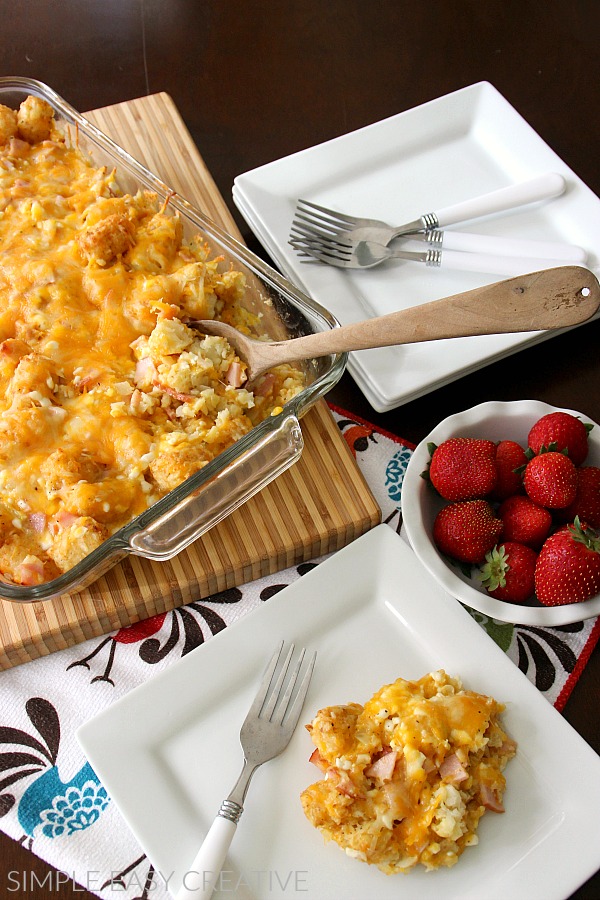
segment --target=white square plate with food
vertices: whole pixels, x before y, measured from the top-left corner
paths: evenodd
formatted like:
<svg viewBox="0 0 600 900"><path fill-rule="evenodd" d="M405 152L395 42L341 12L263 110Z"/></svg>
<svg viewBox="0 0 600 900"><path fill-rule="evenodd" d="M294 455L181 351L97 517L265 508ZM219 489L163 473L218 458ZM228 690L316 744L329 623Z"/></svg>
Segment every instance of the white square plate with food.
<svg viewBox="0 0 600 900"><path fill-rule="evenodd" d="M568 185L562 196L453 227L458 230L496 236L565 242L583 247L589 254L588 265L593 269L599 266L600 200L491 84L483 81L368 126L239 175L234 181L233 200L282 272L333 313L342 324L381 315L501 280L502 276L425 267L422 263L396 261L364 271L346 270L302 260L288 243L297 198L354 215L382 220L394 226L417 219L421 215L552 171L563 175ZM533 332L524 334L479 336L351 353L348 368L374 409L385 412L557 332Z"/></svg>
<svg viewBox="0 0 600 900"><path fill-rule="evenodd" d="M246 900L295 897L316 900L367 897L395 900L404 893L420 900L481 900L564 900L600 867L596 811L600 806L600 759L465 610L432 580L402 539L388 525L380 525L319 565L255 610L85 724L77 734L86 755L157 871L174 891L182 882L221 803L232 788L243 763L238 733L271 652L282 638L318 652L316 668L299 725L286 751L255 773L216 895ZM504 814L486 813L479 826L479 845L467 849L453 868L427 872L419 866L404 875L387 876L374 867L350 858L334 843L326 844L304 816L299 794L321 776L308 759L314 747L302 723L309 723L321 707L353 701L363 703L380 687L401 677L413 680L439 668L462 679L465 688L489 695L506 704L503 726L518 743L517 756L507 764Z"/></svg>

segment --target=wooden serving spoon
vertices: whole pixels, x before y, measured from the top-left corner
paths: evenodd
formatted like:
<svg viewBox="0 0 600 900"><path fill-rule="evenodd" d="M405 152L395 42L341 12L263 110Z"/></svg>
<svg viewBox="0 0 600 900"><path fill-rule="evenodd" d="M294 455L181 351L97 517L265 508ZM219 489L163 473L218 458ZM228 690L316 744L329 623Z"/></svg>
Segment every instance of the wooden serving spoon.
<svg viewBox="0 0 600 900"><path fill-rule="evenodd" d="M476 335L535 331L562 328L579 324L593 316L600 304L600 285L595 275L585 267L563 266L523 275L379 317L284 341L263 341L248 337L230 325L214 320L197 320L187 323L203 333L225 337L247 367L248 383L275 365L348 351Z"/></svg>

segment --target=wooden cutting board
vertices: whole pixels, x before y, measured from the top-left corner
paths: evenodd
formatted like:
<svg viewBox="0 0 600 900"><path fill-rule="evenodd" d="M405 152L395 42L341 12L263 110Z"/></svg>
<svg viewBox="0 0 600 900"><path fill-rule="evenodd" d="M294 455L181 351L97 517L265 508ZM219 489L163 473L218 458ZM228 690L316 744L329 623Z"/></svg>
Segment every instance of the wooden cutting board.
<svg viewBox="0 0 600 900"><path fill-rule="evenodd" d="M175 558L162 564L131 556L81 592L41 603L21 604L0 600L0 669L5 669L112 631L195 600L343 547L379 522L381 512L363 478L327 406L322 399L301 421L305 444L301 459L279 478ZM237 227L169 95L161 93L89 112L86 116L162 180L241 240Z"/></svg>

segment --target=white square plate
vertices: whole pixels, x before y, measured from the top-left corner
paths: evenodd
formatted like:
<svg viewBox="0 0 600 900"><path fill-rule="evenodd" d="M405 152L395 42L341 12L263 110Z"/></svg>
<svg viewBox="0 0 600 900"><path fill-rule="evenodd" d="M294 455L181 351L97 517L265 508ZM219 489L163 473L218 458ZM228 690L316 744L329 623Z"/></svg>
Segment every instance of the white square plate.
<svg viewBox="0 0 600 900"><path fill-rule="evenodd" d="M318 651L317 663L301 721L309 722L321 706L367 700L379 687L401 676L412 679L439 668L462 678L465 687L491 695L507 704L503 722L520 747L507 768L506 814L486 814L479 827L480 845L467 850L454 868L428 873L420 868L392 878L345 855L334 843L327 845L304 817L298 795L321 775L308 761L313 746L305 729L299 725L286 752L256 772L222 877L220 895L238 900L293 897L326 900L375 897L384 900L406 896L427 900L481 900L564 900L600 866L600 845L597 839L600 802L600 759L464 610L435 584L402 540L387 525L380 525L287 587L266 603L84 725L77 734L83 749L151 861L173 889L180 885L223 798L229 793L241 769L240 728L270 654L282 637Z"/></svg>
<svg viewBox="0 0 600 900"><path fill-rule="evenodd" d="M344 324L408 307L501 280L500 276L427 268L416 262L398 262L361 272L337 269L316 263L303 263L287 242L298 197L351 214L379 219L397 226L441 207L549 172L560 172L567 180L567 190L560 198L457 226L457 230L512 237L566 241L586 248L591 268L599 266L600 201L490 83L482 82L340 137L237 176L233 189L233 200L282 272L328 309ZM483 336L390 348L361 351L350 355L349 370L376 411L384 412L555 333Z"/></svg>

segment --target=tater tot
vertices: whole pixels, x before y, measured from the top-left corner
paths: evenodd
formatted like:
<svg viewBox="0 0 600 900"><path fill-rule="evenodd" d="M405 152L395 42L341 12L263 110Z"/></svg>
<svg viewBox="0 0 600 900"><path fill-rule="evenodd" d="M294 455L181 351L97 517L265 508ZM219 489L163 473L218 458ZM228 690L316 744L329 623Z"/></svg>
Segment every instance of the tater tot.
<svg viewBox="0 0 600 900"><path fill-rule="evenodd" d="M78 460L72 455L65 452L63 448L58 448L45 459L40 466L40 472L45 490L50 494L54 493L64 487L65 485L72 484L81 478L81 470Z"/></svg>
<svg viewBox="0 0 600 900"><path fill-rule="evenodd" d="M3 105L0 105L0 145L4 145L13 137L17 136L18 128L17 115L15 111Z"/></svg>
<svg viewBox="0 0 600 900"><path fill-rule="evenodd" d="M45 101L37 97L29 96L21 104L17 114L18 130L21 137L29 143L33 144L46 140L51 136L54 113L52 107Z"/></svg>
<svg viewBox="0 0 600 900"><path fill-rule="evenodd" d="M116 213L108 216L100 221L95 225L85 229L80 236L78 242L82 253L87 260L101 266L106 266L125 253L132 247L134 242L133 233L133 225L125 214Z"/></svg>
<svg viewBox="0 0 600 900"><path fill-rule="evenodd" d="M180 449L162 453L150 464L149 469L152 480L161 491L166 492L170 491L200 469L210 461L211 455L205 447L199 446L188 446Z"/></svg>
<svg viewBox="0 0 600 900"><path fill-rule="evenodd" d="M67 571L104 542L108 536L108 531L99 523L89 516L78 518L66 527L60 530L48 550L48 554L62 572Z"/></svg>

